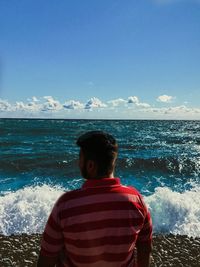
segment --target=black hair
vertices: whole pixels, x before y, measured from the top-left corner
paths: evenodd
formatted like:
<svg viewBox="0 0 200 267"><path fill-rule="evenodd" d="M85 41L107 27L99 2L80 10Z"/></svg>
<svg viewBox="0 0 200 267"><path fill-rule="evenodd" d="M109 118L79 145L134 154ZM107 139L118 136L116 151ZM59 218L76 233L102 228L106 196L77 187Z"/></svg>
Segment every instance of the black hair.
<svg viewBox="0 0 200 267"><path fill-rule="evenodd" d="M117 156L118 150L118 145L114 137L111 135L105 132L101 131L89 131L79 137L76 143L81 149L83 153L85 160L92 160L96 162L97 164L97 176L101 176L107 175L113 172L115 160Z"/></svg>

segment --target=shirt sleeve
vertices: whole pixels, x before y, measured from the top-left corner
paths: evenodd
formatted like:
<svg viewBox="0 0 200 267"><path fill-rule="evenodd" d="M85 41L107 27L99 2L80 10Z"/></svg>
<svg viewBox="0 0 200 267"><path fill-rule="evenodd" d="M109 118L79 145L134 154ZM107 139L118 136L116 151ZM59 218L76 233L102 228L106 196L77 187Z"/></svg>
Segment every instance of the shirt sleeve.
<svg viewBox="0 0 200 267"><path fill-rule="evenodd" d="M145 203L144 202L143 198L141 196L141 201L144 209L144 213L145 215L143 226L141 230L138 235L137 242L137 243L144 242L151 244L152 240L152 221L150 213Z"/></svg>
<svg viewBox="0 0 200 267"><path fill-rule="evenodd" d="M47 222L42 236L41 247L41 252L40 250L41 255L51 257L57 257L60 253L62 250L64 246L64 240L61 227L60 224L59 211L57 202L56 202L52 210Z"/></svg>

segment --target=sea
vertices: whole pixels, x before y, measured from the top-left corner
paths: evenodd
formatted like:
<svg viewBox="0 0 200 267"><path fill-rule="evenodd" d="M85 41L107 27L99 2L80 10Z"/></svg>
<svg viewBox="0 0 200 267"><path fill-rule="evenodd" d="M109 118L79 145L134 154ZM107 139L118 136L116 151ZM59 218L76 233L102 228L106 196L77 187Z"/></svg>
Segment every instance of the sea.
<svg viewBox="0 0 200 267"><path fill-rule="evenodd" d="M112 134L117 139L119 146L119 154L116 167L115 176L120 178L124 185L133 186L142 193L151 213L153 222L153 230L155 234L178 234L196 237L200 237L200 121L127 120L80 120L46 119L0 119L0 234L6 235L28 233L42 233L49 214L56 200L65 192L79 188L83 183L78 166L79 149L76 144L77 138L86 131L97 130L102 130Z"/></svg>

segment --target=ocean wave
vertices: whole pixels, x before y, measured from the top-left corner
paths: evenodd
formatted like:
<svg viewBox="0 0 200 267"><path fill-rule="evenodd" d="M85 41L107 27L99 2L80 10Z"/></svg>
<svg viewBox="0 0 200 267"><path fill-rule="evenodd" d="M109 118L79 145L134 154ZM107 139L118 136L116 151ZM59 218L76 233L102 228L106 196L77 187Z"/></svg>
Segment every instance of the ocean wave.
<svg viewBox="0 0 200 267"><path fill-rule="evenodd" d="M44 184L40 186L36 186L26 187L15 192L8 192L0 197L0 233L6 235L26 233L28 234L35 233L41 233L43 230L51 209L56 200L66 189L59 187ZM196 237L200 237L200 197L199 199L200 191L200 187L196 185L190 190L186 190L185 192L181 193L176 192L166 187L160 188L162 187L157 188L153 194L145 198L151 212L154 228L154 232L159 233L169 233L185 235Z"/></svg>
<svg viewBox="0 0 200 267"><path fill-rule="evenodd" d="M199 174L200 170L200 164L199 157L195 158L183 157L154 157L150 158L134 158L118 159L118 163L117 167L120 169L128 169L131 173L131 171L138 170L136 171L142 170L142 172L147 171L161 172L165 173L174 174L180 174L188 176L195 176Z"/></svg>
<svg viewBox="0 0 200 267"><path fill-rule="evenodd" d="M126 158L119 158L117 161L117 169L121 171L128 171L131 173L135 171L139 172L141 171L142 173L152 171L156 173L159 172L166 173L164 174L183 175L189 177L193 176L198 176L200 172L200 160L199 156L195 157L175 156L169 156L167 157L154 157L144 158L140 157ZM63 171L64 172L73 172L77 174L78 168L78 159L76 156L68 154L67 156L63 154L57 154L46 157L45 153L36 157L33 155L29 155L19 154L18 157L14 157L2 158L0 161L0 170L17 173L25 172L29 171L31 172L37 171L39 175L39 173L47 173L54 172L58 174Z"/></svg>
<svg viewBox="0 0 200 267"><path fill-rule="evenodd" d="M192 189L181 193L173 191L169 188L165 187L160 187L156 188L155 193L150 196L146 197L145 199L149 206L150 211L151 211L154 228L154 232L161 233L169 233L200 237L200 187L196 184Z"/></svg>
<svg viewBox="0 0 200 267"><path fill-rule="evenodd" d="M4 171L14 172L19 173L27 171L42 170L42 171L48 173L50 169L51 170L59 171L64 170L70 169L70 171L75 170L77 169L78 163L78 159L74 159L73 155L70 160L63 160L66 158L62 155L55 155L47 157L46 155L42 155L42 153L40 156L36 157L32 155L28 156L24 156L24 154L20 154L16 157L10 157L10 159L1 159L0 162L0 168Z"/></svg>
<svg viewBox="0 0 200 267"><path fill-rule="evenodd" d="M6 193L5 195L0 197L0 233L6 235L26 233L28 234L35 233L41 233L43 230L49 214L52 208L55 201L64 191L61 187L53 187L49 185L41 185L43 186L28 187L18 190L15 192Z"/></svg>

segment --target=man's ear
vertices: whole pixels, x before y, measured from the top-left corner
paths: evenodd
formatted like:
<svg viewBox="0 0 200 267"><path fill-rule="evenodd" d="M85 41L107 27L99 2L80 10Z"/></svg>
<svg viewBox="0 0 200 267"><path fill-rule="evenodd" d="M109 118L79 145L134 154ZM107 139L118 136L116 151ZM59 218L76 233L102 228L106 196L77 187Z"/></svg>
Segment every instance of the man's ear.
<svg viewBox="0 0 200 267"><path fill-rule="evenodd" d="M95 161L91 160L87 160L87 164L86 165L87 171L90 176L91 177L92 177L96 176L97 172L97 165Z"/></svg>

